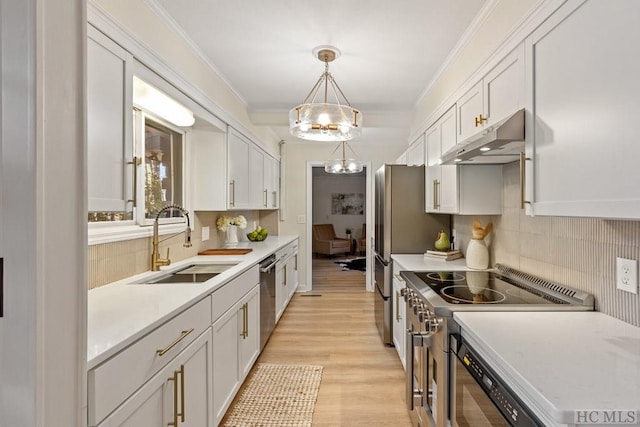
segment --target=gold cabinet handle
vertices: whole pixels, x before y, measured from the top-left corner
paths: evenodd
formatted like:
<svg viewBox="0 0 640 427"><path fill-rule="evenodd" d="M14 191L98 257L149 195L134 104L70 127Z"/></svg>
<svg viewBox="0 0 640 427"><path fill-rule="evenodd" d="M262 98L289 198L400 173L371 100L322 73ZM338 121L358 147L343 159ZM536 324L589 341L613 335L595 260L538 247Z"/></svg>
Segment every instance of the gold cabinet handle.
<svg viewBox="0 0 640 427"><path fill-rule="evenodd" d="M181 331L181 335L173 342L170 344L165 348L160 350L156 350L156 354L159 356L162 356L172 349L175 346L188 335L195 330L192 328L190 329Z"/></svg>
<svg viewBox="0 0 640 427"><path fill-rule="evenodd" d="M235 205L235 180L231 180L230 184L231 188L231 197L230 206L234 207Z"/></svg>
<svg viewBox="0 0 640 427"><path fill-rule="evenodd" d="M241 309L243 312L242 317L243 323L242 330L240 336L244 339L246 339L248 335L247 330L247 305L246 303L242 305Z"/></svg>
<svg viewBox="0 0 640 427"><path fill-rule="evenodd" d="M180 372L181 382L180 392L181 398L181 413L180 411L181 422L184 423L185 421L185 389L184 364L181 364L179 374Z"/></svg>
<svg viewBox="0 0 640 427"><path fill-rule="evenodd" d="M174 371L173 377L168 379L173 382L173 389L174 393L173 400L173 421L168 423L167 425L177 427L178 425L178 418L179 414L178 407L178 378L179 371Z"/></svg>
<svg viewBox="0 0 640 427"><path fill-rule="evenodd" d="M484 124L482 123L488 119L481 114L479 116L474 118L475 120L475 127L482 126L480 125Z"/></svg>
<svg viewBox="0 0 640 427"><path fill-rule="evenodd" d="M398 291L396 291L396 321L398 322L401 320L399 306L400 308L400 292Z"/></svg>
<svg viewBox="0 0 640 427"><path fill-rule="evenodd" d="M173 377L168 379L173 382L174 395L173 398L173 421L168 423L167 425L177 427L178 425L178 416L183 424L185 420L185 399L184 372L184 364L180 364L180 370L174 371ZM180 405L181 411L178 410L178 394L180 394ZM178 388L178 376L180 376L180 391Z"/></svg>
<svg viewBox="0 0 640 427"><path fill-rule="evenodd" d="M521 152L519 161L520 175L520 209L524 209L525 204L530 204L530 201L525 200L525 194L526 164L525 162L531 159L526 157L524 152Z"/></svg>

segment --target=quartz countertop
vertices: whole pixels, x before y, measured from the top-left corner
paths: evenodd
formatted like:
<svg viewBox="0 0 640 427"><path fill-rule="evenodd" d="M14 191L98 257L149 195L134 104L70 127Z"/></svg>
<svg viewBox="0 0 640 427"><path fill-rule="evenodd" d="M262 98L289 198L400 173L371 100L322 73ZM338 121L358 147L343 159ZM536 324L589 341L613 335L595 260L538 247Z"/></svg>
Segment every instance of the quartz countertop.
<svg viewBox="0 0 640 427"><path fill-rule="evenodd" d="M639 426L640 394L640 328L598 312L456 312L453 317L462 328L462 336L491 366L502 379L547 425L562 426L574 423L574 411L612 410L635 410L636 422ZM594 413L594 417L599 416L602 422L603 413Z"/></svg>
<svg viewBox="0 0 640 427"><path fill-rule="evenodd" d="M447 261L429 258L425 258L423 254L392 254L391 259L401 266L401 271L455 271L470 270L466 265L466 261L463 257L455 260Z"/></svg>
<svg viewBox="0 0 640 427"><path fill-rule="evenodd" d="M298 236L270 236L263 242L241 242L238 247L248 247L254 249L245 255L218 255L196 256L160 268L164 271L174 271L186 265L211 262L220 263L238 263L204 283L194 284L130 284L157 272L149 271L88 291L87 352L87 368L91 369L137 340L164 322L213 292L279 249L296 240Z"/></svg>

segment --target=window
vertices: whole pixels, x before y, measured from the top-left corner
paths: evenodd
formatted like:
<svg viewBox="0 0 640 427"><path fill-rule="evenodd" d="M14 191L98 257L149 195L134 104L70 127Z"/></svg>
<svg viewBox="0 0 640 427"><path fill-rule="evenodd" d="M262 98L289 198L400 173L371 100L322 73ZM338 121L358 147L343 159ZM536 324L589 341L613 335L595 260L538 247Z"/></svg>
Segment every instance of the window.
<svg viewBox="0 0 640 427"><path fill-rule="evenodd" d="M182 173L183 169L183 145L184 134L145 117L144 122L144 220L154 220L158 212L166 206L173 204L183 205ZM174 214L179 215L178 211L171 210Z"/></svg>

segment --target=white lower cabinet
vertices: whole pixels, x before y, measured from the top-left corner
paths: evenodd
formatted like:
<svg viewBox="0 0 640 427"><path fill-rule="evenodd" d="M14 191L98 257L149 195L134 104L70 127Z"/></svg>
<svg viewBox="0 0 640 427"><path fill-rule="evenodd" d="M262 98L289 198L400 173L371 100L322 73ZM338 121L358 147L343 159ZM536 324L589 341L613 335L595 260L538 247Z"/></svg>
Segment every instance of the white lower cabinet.
<svg viewBox="0 0 640 427"><path fill-rule="evenodd" d="M260 348L259 301L259 285L255 285L252 289L225 313L213 323L213 340L214 344L213 355L213 404L215 416L215 425L219 424L245 378L258 356Z"/></svg>
<svg viewBox="0 0 640 427"><path fill-rule="evenodd" d="M392 287L393 295L392 307L393 311L393 342L404 369L406 369L406 351L405 347L406 335L406 308L403 297L401 295L401 290L406 287L406 284L400 275L400 271L404 268L396 262L394 262Z"/></svg>
<svg viewBox="0 0 640 427"><path fill-rule="evenodd" d="M158 373L148 381L101 423L98 427L144 427L173 426L196 427L212 425L213 421L212 396L212 332L210 327L194 341ZM137 369L133 365L130 369Z"/></svg>
<svg viewBox="0 0 640 427"><path fill-rule="evenodd" d="M277 252L276 258L280 260L277 265L276 272L276 322L280 319L297 288L298 284L298 241L296 240L283 249Z"/></svg>

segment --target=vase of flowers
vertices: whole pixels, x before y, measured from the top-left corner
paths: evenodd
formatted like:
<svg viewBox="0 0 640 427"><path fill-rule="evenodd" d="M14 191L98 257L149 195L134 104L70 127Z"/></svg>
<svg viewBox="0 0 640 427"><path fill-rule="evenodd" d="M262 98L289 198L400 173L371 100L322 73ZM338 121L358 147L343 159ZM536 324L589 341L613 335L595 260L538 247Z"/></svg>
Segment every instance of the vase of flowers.
<svg viewBox="0 0 640 427"><path fill-rule="evenodd" d="M237 228L245 229L247 225L247 221L243 215L239 215L234 217L222 216L217 219L216 224L218 230L225 232L225 245L230 246L235 246L238 242L238 235Z"/></svg>

